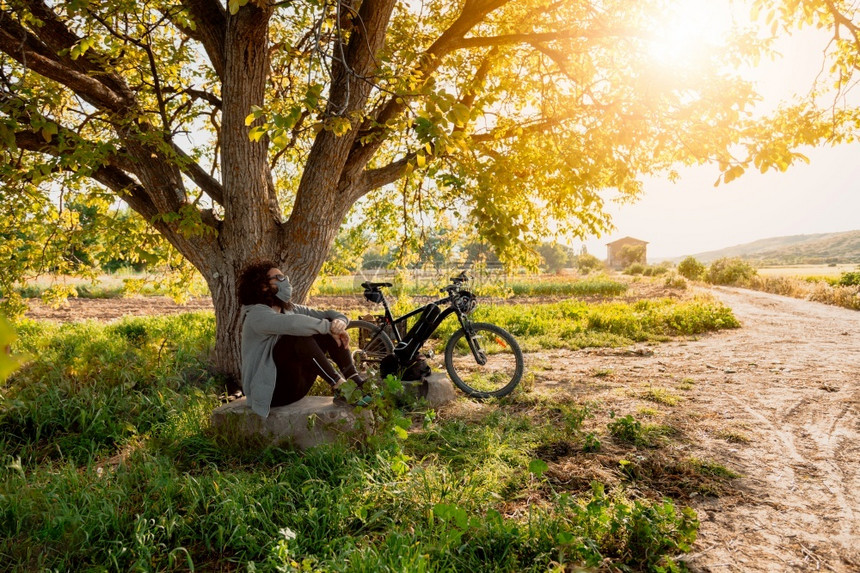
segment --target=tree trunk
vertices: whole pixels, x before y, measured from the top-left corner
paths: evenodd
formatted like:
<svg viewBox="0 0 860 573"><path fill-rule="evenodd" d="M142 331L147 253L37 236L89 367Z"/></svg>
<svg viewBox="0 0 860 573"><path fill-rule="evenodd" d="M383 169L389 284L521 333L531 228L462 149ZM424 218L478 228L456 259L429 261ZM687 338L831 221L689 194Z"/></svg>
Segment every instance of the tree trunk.
<svg viewBox="0 0 860 573"><path fill-rule="evenodd" d="M215 370L225 376L228 389L233 391L241 387L241 378L240 374L241 358L240 334L241 327L240 320L240 308L236 292L236 281L237 275L234 273L222 275L218 273L219 277L213 277L209 282L215 312L216 326L216 337L214 350L211 359Z"/></svg>

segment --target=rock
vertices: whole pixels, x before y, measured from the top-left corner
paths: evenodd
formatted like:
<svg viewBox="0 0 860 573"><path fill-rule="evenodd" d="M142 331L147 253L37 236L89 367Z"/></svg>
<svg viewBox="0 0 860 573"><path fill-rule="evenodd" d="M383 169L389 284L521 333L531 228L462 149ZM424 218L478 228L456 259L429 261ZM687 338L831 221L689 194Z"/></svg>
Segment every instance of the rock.
<svg viewBox="0 0 860 573"><path fill-rule="evenodd" d="M431 408L437 408L454 400L457 396L452 383L444 373L432 373L426 379L426 388L423 382L419 381L403 381L404 391L412 400L423 398Z"/></svg>
<svg viewBox="0 0 860 573"><path fill-rule="evenodd" d="M271 409L268 418L263 418L252 411L245 398L242 398L221 406L212 412L210 419L213 430L231 440L242 439L263 445L282 445L287 444L302 450L319 445L346 439L360 439L370 427L369 423L362 424L353 408L334 404L332 397L320 396L308 396L292 404ZM369 411L361 416L368 423Z"/></svg>
<svg viewBox="0 0 860 573"><path fill-rule="evenodd" d="M433 373L428 378L428 393L426 399L430 406L435 408L443 405L456 399L457 395L455 391L452 383L445 373Z"/></svg>
<svg viewBox="0 0 860 573"><path fill-rule="evenodd" d="M344 440L359 440L372 431L372 413L365 410L359 415L354 408L335 404L330 396L307 396L292 404L271 409L268 418L263 418L252 411L244 397L223 405L213 411L210 418L212 428L219 434L232 441L243 440L250 444L269 445L288 445L302 450L323 444ZM417 397L423 397L431 408L436 408L453 400L457 397L452 384L444 373L433 373L427 379L426 395L422 396L421 383L404 383L405 391Z"/></svg>

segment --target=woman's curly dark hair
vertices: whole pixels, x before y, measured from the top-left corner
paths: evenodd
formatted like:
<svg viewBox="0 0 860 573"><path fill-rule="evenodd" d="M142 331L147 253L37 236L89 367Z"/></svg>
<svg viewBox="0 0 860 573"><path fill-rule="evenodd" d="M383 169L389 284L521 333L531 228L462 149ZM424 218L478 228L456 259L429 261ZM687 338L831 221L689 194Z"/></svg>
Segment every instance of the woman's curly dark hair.
<svg viewBox="0 0 860 573"><path fill-rule="evenodd" d="M268 273L273 268L278 268L277 264L270 260L260 260L252 263L245 267L239 275L237 287L237 294L240 305L246 305L263 304L271 306L275 301L279 302L267 288L269 283Z"/></svg>

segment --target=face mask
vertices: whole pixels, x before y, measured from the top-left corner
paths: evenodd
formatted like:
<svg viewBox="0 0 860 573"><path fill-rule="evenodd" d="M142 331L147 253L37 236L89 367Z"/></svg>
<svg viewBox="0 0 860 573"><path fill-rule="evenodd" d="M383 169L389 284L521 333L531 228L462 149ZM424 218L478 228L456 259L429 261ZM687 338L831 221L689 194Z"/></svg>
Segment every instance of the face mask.
<svg viewBox="0 0 860 573"><path fill-rule="evenodd" d="M278 283L277 288L278 289L275 295L278 299L285 303L289 303L291 299L292 291L292 287L289 278L285 278L285 280Z"/></svg>

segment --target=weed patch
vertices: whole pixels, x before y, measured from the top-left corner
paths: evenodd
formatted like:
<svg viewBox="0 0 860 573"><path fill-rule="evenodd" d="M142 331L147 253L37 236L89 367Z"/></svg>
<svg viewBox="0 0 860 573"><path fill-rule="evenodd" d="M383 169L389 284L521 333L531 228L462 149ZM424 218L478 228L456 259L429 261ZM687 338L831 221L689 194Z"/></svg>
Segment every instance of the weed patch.
<svg viewBox="0 0 860 573"><path fill-rule="evenodd" d="M511 332L526 351L550 348L578 349L586 347L623 346L638 342L665 340L672 336L694 335L710 331L740 327L739 323L728 308L709 299L694 298L686 301L671 299L642 300L634 303L614 302L610 303L590 304L580 301L567 301L547 304L479 306L475 313L475 320L497 324ZM436 344L441 345L459 325L454 321L444 321L435 335Z"/></svg>
<svg viewBox="0 0 860 573"><path fill-rule="evenodd" d="M649 401L670 406L676 406L681 400L681 398L665 388L653 387L647 390L642 394L642 398Z"/></svg>

